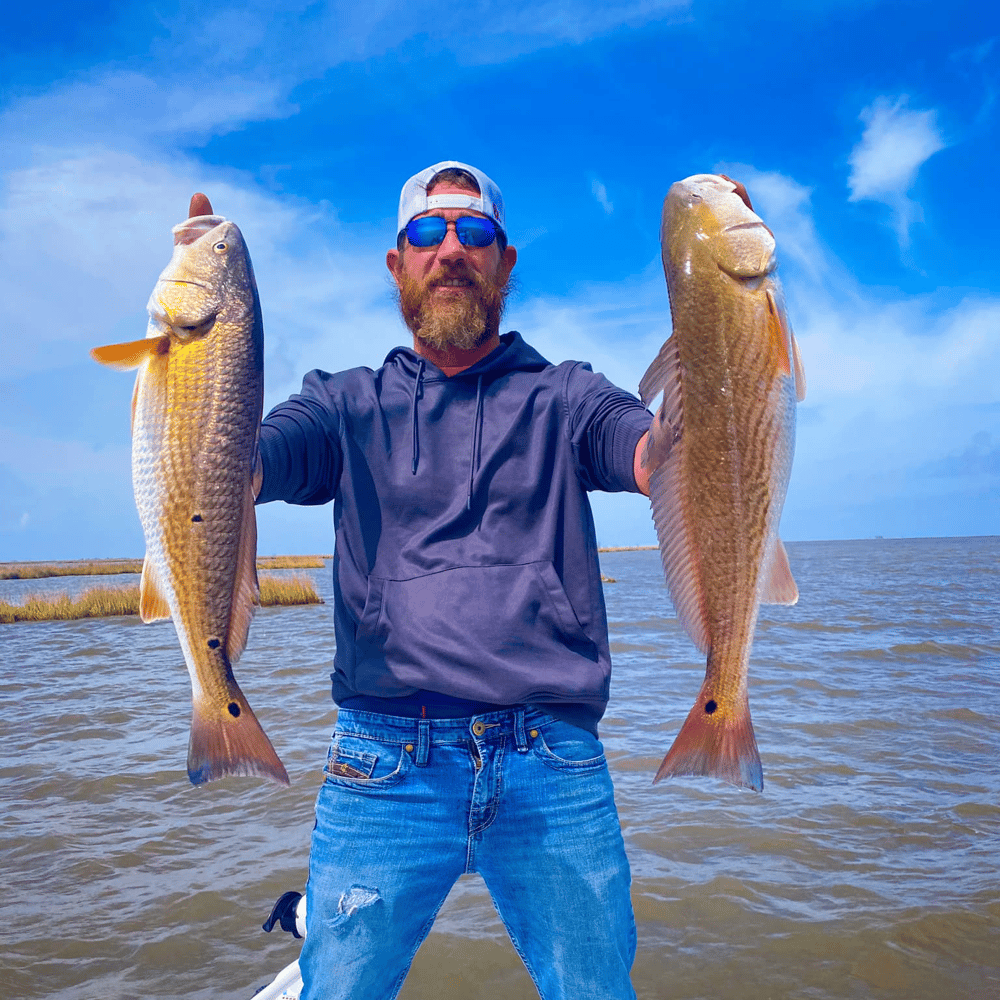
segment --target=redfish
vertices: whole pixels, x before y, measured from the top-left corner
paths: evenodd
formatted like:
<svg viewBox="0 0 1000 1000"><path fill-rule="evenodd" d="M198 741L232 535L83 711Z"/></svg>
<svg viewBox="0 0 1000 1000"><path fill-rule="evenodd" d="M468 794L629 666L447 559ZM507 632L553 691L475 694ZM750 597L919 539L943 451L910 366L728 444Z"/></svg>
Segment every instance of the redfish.
<svg viewBox="0 0 1000 1000"><path fill-rule="evenodd" d="M744 188L726 177L701 174L673 184L664 203L661 232L662 255L674 330L639 385L644 404L663 393L642 460L650 475L651 504L667 583L678 618L699 650L707 654L706 676L696 701L653 781L676 775L710 775L760 791L763 773L749 709L747 674L760 603L794 604L799 596L777 529L790 475L794 446L796 403L804 397L805 379L776 274L775 237L753 210Z"/></svg>
<svg viewBox="0 0 1000 1000"><path fill-rule="evenodd" d="M172 618L192 682L193 709L187 767L191 783L198 784L228 775L261 775L288 785L287 774L234 677L233 666L244 649L259 593L256 571L256 526L252 478L263 400L263 324L251 261L239 227L214 213L205 195L194 195L190 218L173 228L174 254L156 284L147 305L150 318L145 339L93 349L97 361L121 369L138 368L132 407L132 469L134 494L147 545L140 590L140 613L144 622Z"/></svg>

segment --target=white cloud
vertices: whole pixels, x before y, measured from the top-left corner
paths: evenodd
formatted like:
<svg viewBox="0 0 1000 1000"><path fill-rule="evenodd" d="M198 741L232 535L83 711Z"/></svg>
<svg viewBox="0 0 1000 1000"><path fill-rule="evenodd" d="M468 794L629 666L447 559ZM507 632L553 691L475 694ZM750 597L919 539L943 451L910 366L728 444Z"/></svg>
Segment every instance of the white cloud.
<svg viewBox="0 0 1000 1000"><path fill-rule="evenodd" d="M613 204L609 199L606 187L599 179L593 178L591 182L591 192L606 214L611 215L614 210Z"/></svg>
<svg viewBox="0 0 1000 1000"><path fill-rule="evenodd" d="M894 226L900 246L908 246L910 226L923 218L920 206L907 196L921 165L933 154L945 148L945 143L937 127L936 112L932 110L918 111L907 109L907 96L902 96L893 101L881 96L859 114L859 119L866 125L862 137L849 156L851 167L849 182L851 201L871 200L883 203L892 209Z"/></svg>
<svg viewBox="0 0 1000 1000"><path fill-rule="evenodd" d="M11 172L0 205L0 252L8 262L0 276L0 295L6 304L4 373L8 376L83 359L91 346L143 336L145 325L145 301L172 250L171 227L185 217L190 193L206 189L217 211L238 221L249 245L264 303L268 355L297 362L301 352L341 331L347 344L371 343L364 329L368 314L380 316L392 306L382 274L385 239L365 228L359 236L339 225L331 210L263 193L242 177L179 157L156 162L123 152L97 151ZM348 349L352 363L359 351Z"/></svg>

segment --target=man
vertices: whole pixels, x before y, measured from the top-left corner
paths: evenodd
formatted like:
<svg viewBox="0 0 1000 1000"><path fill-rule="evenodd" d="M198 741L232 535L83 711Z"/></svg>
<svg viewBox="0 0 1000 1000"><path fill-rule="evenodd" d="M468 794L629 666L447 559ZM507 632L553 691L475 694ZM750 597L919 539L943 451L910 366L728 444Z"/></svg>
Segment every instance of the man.
<svg viewBox="0 0 1000 1000"><path fill-rule="evenodd" d="M651 417L636 399L577 362L552 366L513 332L499 336L499 324L516 250L507 244L501 192L485 173L448 160L413 176L401 190L397 246L385 255L414 347L393 349L381 369L307 374L301 393L273 410L262 424L260 446L264 476L258 502L334 503L336 655L332 677L338 719L317 804L307 889L307 933L300 960L305 998L394 998L451 885L465 872L479 872L543 1000L635 997L628 977L636 945L628 866L597 726L607 703L610 673L607 626L588 489L649 493L640 459Z"/></svg>

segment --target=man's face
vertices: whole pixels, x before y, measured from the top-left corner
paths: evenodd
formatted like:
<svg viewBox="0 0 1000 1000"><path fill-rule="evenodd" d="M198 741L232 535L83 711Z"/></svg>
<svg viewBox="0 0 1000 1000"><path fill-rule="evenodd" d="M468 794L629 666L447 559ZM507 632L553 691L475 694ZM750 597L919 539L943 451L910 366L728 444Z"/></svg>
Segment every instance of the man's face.
<svg viewBox="0 0 1000 1000"><path fill-rule="evenodd" d="M486 247L478 248L461 244L453 227L449 227L444 240L438 245L425 248L414 247L406 243L402 252L391 250L387 255L387 264L398 286L400 307L404 320L416 338L440 350L452 347L467 350L475 348L497 337L507 291L508 279L516 258L516 251L508 246L502 255L496 241ZM436 216L452 221L464 215L483 215L471 209L443 208L420 214ZM433 194L470 193L467 189L446 183L431 188Z"/></svg>

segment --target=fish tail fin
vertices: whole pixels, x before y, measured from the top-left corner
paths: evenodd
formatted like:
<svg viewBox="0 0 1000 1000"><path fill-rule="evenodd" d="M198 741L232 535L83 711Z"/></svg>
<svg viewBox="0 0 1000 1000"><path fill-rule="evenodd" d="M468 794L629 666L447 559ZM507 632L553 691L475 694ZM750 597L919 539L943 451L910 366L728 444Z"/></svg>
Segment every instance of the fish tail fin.
<svg viewBox="0 0 1000 1000"><path fill-rule="evenodd" d="M231 775L262 776L288 786L290 778L239 686L232 682L225 703L219 704L196 700L193 704L192 721L187 766L190 780L196 785Z"/></svg>
<svg viewBox="0 0 1000 1000"><path fill-rule="evenodd" d="M762 767L750 715L748 699L746 693L735 711L726 711L713 696L707 680L673 744L664 758L653 782L677 775L706 775L716 777L736 785L762 791L763 785Z"/></svg>

